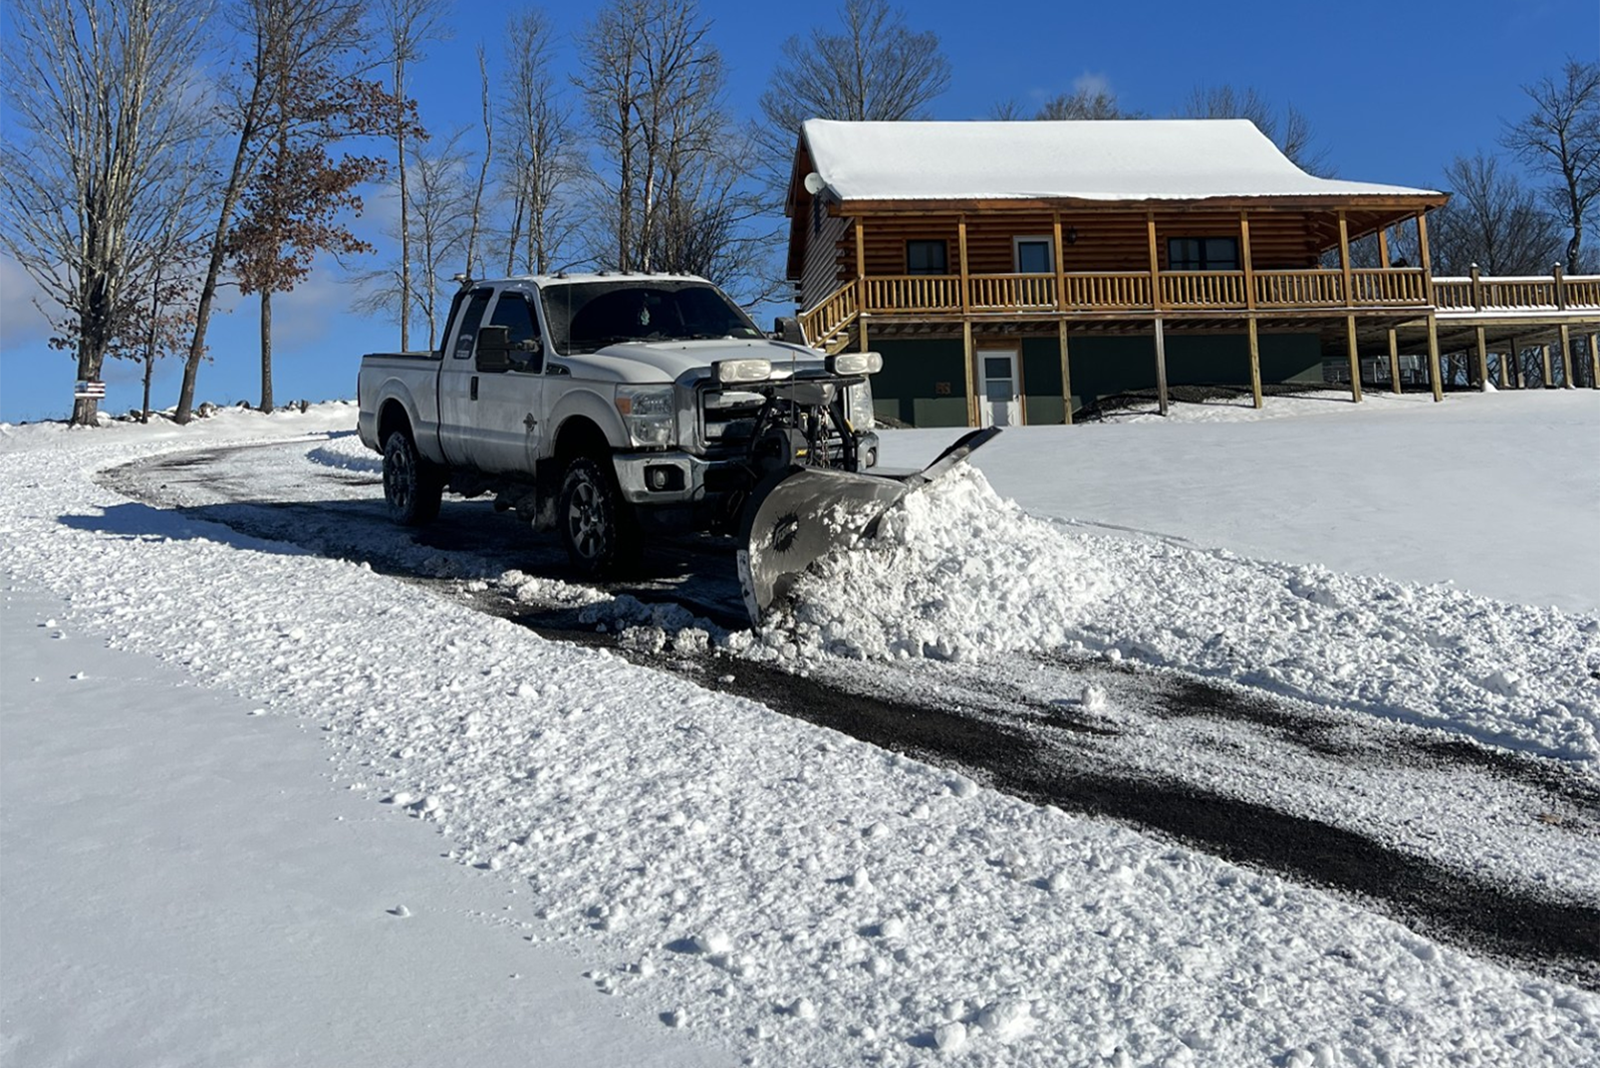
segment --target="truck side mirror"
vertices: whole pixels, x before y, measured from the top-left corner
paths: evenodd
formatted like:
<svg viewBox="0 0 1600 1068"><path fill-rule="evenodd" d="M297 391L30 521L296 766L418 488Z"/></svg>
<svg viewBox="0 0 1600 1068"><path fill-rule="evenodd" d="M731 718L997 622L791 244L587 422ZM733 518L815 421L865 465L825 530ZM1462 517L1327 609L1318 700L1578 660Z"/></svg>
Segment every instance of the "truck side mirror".
<svg viewBox="0 0 1600 1068"><path fill-rule="evenodd" d="M509 327L501 325L480 326L476 335L475 364L478 371L486 373L496 373L506 371L510 366Z"/></svg>
<svg viewBox="0 0 1600 1068"><path fill-rule="evenodd" d="M776 317L774 324L774 330L770 336L774 340L798 344L804 344L805 340L797 319L793 317Z"/></svg>

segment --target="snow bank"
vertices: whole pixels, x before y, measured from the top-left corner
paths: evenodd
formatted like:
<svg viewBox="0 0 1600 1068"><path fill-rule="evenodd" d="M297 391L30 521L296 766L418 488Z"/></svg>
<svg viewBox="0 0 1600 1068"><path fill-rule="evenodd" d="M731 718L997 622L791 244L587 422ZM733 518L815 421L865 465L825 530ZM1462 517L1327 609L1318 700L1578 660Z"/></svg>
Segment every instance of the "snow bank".
<svg viewBox="0 0 1600 1068"><path fill-rule="evenodd" d="M382 472L382 457L367 447L353 430L344 434L333 435L324 443L319 444L309 450L306 456L312 463L344 470L378 473Z"/></svg>
<svg viewBox="0 0 1600 1068"><path fill-rule="evenodd" d="M994 492L982 471L964 464L950 476L914 494L884 516L878 537L827 557L795 585L793 599L753 636L732 635L727 646L743 655L804 661L826 656L874 659L979 659L1009 653L1072 652L1103 655L1223 678L1323 704L1458 733L1492 744L1580 762L1600 762L1600 623L1597 617L1474 597L1448 587L1409 585L1303 565L1270 563L1153 540L1134 540L1097 534L1030 516Z"/></svg>
<svg viewBox="0 0 1600 1068"><path fill-rule="evenodd" d="M1249 561L1224 550L1208 552L1165 543L1134 542L1102 535L1074 534L1112 589L1079 619L1077 638L1090 651L1212 675L1317 702L1463 734L1490 744L1592 764L1600 760L1600 625L1596 617L1475 597L1447 587L1410 585L1332 572L1322 567Z"/></svg>

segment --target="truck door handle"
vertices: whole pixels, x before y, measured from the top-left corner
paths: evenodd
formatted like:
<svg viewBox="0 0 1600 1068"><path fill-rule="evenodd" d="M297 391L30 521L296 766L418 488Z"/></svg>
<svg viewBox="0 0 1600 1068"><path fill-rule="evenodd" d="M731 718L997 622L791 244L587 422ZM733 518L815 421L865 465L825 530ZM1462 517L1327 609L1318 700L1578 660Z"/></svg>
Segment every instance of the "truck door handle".
<svg viewBox="0 0 1600 1068"><path fill-rule="evenodd" d="M470 399L477 402L479 394L479 380L477 376L473 376L470 381Z"/></svg>

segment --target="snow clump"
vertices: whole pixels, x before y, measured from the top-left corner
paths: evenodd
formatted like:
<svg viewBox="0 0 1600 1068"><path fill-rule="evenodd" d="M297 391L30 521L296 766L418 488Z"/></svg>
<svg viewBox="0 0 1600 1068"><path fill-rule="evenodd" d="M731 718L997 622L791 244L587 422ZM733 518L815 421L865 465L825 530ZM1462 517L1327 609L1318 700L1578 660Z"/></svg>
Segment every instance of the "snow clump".
<svg viewBox="0 0 1600 1068"><path fill-rule="evenodd" d="M1080 544L1050 523L1025 514L1016 503L999 497L980 470L964 463L947 476L907 496L880 519L877 536L821 558L796 583L787 606L774 615L745 653L787 649L804 658L827 654L860 659L964 659L1011 651L1042 651L1062 646L1072 637L1072 623L1107 587Z"/></svg>

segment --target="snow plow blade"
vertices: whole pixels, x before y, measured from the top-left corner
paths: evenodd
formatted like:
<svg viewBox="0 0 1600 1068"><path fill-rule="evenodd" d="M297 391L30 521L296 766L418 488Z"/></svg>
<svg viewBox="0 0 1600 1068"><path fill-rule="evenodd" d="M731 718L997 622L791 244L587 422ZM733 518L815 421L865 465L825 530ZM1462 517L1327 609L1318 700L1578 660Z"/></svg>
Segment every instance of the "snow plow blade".
<svg viewBox="0 0 1600 1068"><path fill-rule="evenodd" d="M753 624L759 627L773 604L783 599L803 572L818 558L874 535L879 519L904 497L948 473L976 449L1000 434L999 428L983 428L964 435L922 471L898 476L851 473L827 468L795 466L769 477L756 489L744 513L736 559L743 598Z"/></svg>

